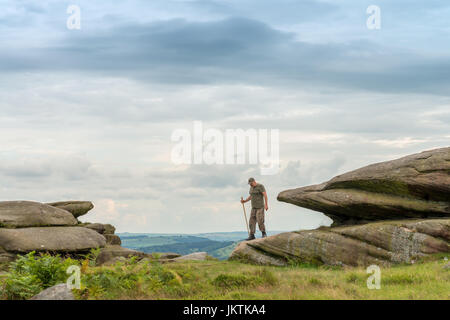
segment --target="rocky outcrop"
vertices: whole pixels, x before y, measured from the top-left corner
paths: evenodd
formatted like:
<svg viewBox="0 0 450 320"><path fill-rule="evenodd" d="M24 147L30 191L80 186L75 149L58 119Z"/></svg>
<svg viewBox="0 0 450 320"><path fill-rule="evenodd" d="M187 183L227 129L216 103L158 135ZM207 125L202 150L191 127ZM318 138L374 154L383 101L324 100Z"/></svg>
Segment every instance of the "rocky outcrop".
<svg viewBox="0 0 450 320"><path fill-rule="evenodd" d="M75 300L75 298L72 292L67 286L66 284L59 284L52 287L46 289L30 299L31 300Z"/></svg>
<svg viewBox="0 0 450 320"><path fill-rule="evenodd" d="M71 213L76 218L77 218L86 214L92 209L94 208L94 206L92 202L88 201L65 201L61 202L47 203L47 205L65 210Z"/></svg>
<svg viewBox="0 0 450 320"><path fill-rule="evenodd" d="M106 241L104 237L93 230L81 227L35 227L31 228L9 229L0 228L0 247L10 253L27 253L33 251L67 253L88 251L92 248L102 247L106 245Z"/></svg>
<svg viewBox="0 0 450 320"><path fill-rule="evenodd" d="M40 227L38 226L69 226L77 224L77 220L68 211L64 210L40 203L28 201L6 201L4 202L0 202L0 227L7 228Z"/></svg>
<svg viewBox="0 0 450 320"><path fill-rule="evenodd" d="M450 148L443 148L423 152L394 160L371 165L337 176L329 181L321 184L284 191L278 195L278 200L321 212L333 219L333 226L342 225L350 225L371 222L379 220L394 220L412 218L427 218L450 217Z"/></svg>
<svg viewBox="0 0 450 320"><path fill-rule="evenodd" d="M413 263L416 259L436 253L450 253L450 148L441 148L412 155L395 160L370 165L338 176L321 184L283 191L278 196L278 200L321 212L333 219L332 227L308 231L288 232L266 238L240 243L233 252L230 258L261 264L283 266L291 263L304 262L322 264L356 266L373 264L388 265L399 263Z"/></svg>
<svg viewBox="0 0 450 320"><path fill-rule="evenodd" d="M109 224L79 222L75 219L89 212L94 206L91 201L67 201L45 204L27 201L9 201L0 203L0 264L8 263L15 260L18 256L32 251L59 254L67 254L75 258L82 257L92 249L101 248L96 263L100 265L107 264L113 264L119 261L125 261L129 258L134 257L138 260L146 258L150 260L160 259L165 262L181 256L177 254L163 254L156 258L149 254L121 247L121 238L115 234L115 227ZM192 255L192 259L197 257Z"/></svg>
<svg viewBox="0 0 450 320"><path fill-rule="evenodd" d="M308 231L289 232L251 241L241 242L232 253L230 259L244 261L258 264L283 266L298 262L333 265L364 266L375 264L385 266L398 263L411 263L420 258L430 254L450 252L450 219L431 219L425 220L388 221L344 227L324 228Z"/></svg>
<svg viewBox="0 0 450 320"><path fill-rule="evenodd" d="M84 254L92 249L103 247L108 243L120 244L120 238L114 235L115 228L110 225L97 224L93 227L83 227L84 224L78 222L76 218L87 213L94 205L88 201L68 201L46 204L29 201L6 201L0 203L0 263L7 263L16 259L17 255L28 253L32 251L62 254L68 254L74 257Z"/></svg>

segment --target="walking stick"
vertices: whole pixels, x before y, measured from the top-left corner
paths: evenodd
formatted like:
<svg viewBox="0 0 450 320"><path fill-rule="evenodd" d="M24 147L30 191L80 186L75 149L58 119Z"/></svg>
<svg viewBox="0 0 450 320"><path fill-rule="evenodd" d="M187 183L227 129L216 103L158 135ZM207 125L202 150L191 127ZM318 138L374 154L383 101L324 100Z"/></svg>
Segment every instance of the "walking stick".
<svg viewBox="0 0 450 320"><path fill-rule="evenodd" d="M250 234L250 232L247 218L246 213L246 211L244 203L242 203L244 214L244 216L246 223L248 234L249 236ZM241 197L241 200L243 200L243 197Z"/></svg>

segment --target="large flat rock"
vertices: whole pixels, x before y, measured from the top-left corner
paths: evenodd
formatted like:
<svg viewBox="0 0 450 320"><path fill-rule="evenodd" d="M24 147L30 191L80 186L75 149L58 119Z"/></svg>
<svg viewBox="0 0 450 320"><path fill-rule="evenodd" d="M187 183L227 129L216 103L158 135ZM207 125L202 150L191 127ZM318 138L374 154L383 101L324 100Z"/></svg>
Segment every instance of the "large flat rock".
<svg viewBox="0 0 450 320"><path fill-rule="evenodd" d="M381 266L386 266L399 263L412 263L419 258L436 253L450 253L450 219L428 219L422 220L388 221L345 227L325 228L309 231L289 232L250 241L241 242L231 254L230 259L265 265L286 266L293 262L312 263L331 265L364 266L375 264Z"/></svg>
<svg viewBox="0 0 450 320"><path fill-rule="evenodd" d="M35 227L31 228L9 229L0 228L0 247L8 252L21 253L27 253L33 251L47 251L64 253L65 252L80 252L87 251L93 248L104 247L106 243L105 238L101 235L93 230L81 227Z"/></svg>
<svg viewBox="0 0 450 320"><path fill-rule="evenodd" d="M441 148L412 155L395 160L374 164L337 176L329 181L321 184L283 191L278 196L278 200L321 212L330 217L334 222L333 226L359 224L379 220L395 220L409 218L429 218L450 217L450 148Z"/></svg>
<svg viewBox="0 0 450 320"><path fill-rule="evenodd" d="M47 203L47 205L58 208L68 211L73 214L74 217L77 218L86 214L92 209L94 208L94 206L92 202L88 201L62 201L64 202L59 202Z"/></svg>
<svg viewBox="0 0 450 320"><path fill-rule="evenodd" d="M36 202L26 201L6 201L4 202L0 202L0 227L12 228L21 227L55 226L72 225L76 225L77 221L69 211Z"/></svg>

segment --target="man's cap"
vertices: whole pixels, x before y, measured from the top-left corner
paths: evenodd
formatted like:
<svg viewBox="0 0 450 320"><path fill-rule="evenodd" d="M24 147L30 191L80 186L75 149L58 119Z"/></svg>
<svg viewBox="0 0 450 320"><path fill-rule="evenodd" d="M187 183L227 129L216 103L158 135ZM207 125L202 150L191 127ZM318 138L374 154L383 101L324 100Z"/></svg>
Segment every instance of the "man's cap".
<svg viewBox="0 0 450 320"><path fill-rule="evenodd" d="M251 177L251 178L248 179L248 184L252 183L250 182L255 182L255 179Z"/></svg>

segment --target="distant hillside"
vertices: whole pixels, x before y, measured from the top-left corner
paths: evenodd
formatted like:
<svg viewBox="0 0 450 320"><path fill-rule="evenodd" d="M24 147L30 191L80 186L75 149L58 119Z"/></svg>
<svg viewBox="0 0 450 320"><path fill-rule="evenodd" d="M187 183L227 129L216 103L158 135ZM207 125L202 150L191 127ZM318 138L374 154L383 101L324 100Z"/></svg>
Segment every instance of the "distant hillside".
<svg viewBox="0 0 450 320"><path fill-rule="evenodd" d="M227 259L237 244L248 236L247 232L236 232L203 233L191 235L181 234L148 234L120 233L118 234L122 241L122 246L128 248L150 253L155 252L172 252L184 255L190 253L203 251L216 258L223 260ZM276 234L280 232L269 232L269 235Z"/></svg>
<svg viewBox="0 0 450 320"><path fill-rule="evenodd" d="M235 242L223 242L213 241L206 239L202 241L188 242L181 242L173 244L155 246L141 247L140 250L147 253L158 252L173 252L178 253L184 255L189 254L195 252L206 252L210 255L219 259L227 259L231 252L235 246Z"/></svg>
<svg viewBox="0 0 450 320"><path fill-rule="evenodd" d="M124 247L141 251L148 253L159 252L173 252L183 255L195 252L206 252L210 255L219 259L227 259L229 255L237 243L232 241L216 241L205 238L193 236L176 235L174 236L146 236L140 235L138 236L121 236L122 244Z"/></svg>

